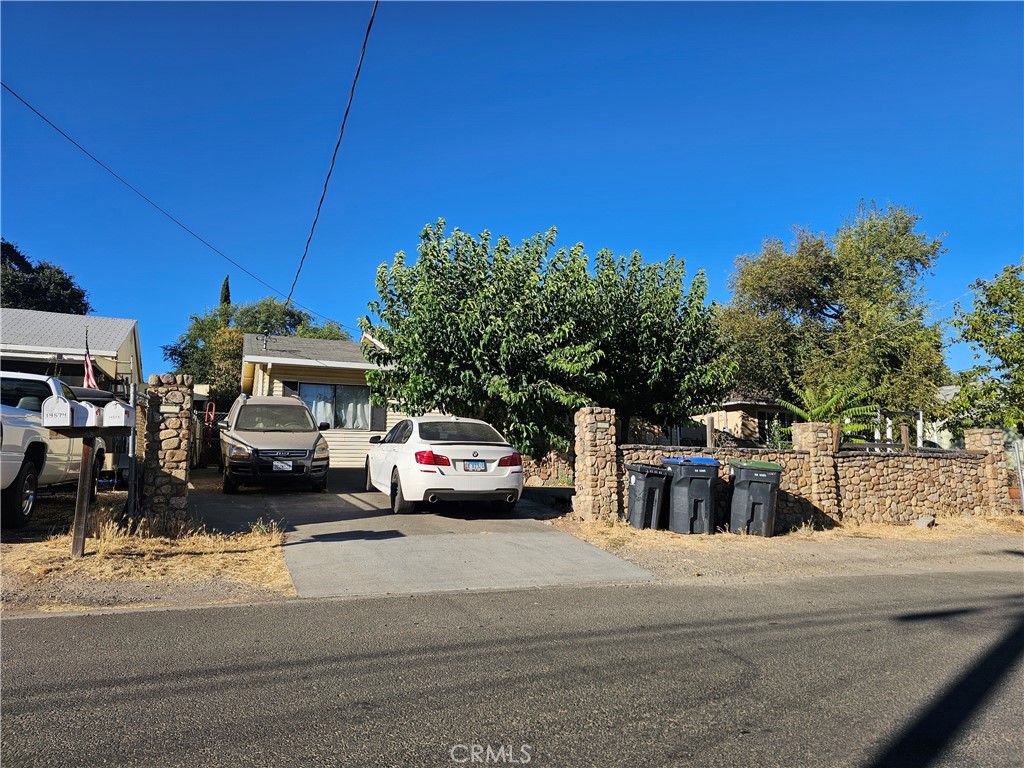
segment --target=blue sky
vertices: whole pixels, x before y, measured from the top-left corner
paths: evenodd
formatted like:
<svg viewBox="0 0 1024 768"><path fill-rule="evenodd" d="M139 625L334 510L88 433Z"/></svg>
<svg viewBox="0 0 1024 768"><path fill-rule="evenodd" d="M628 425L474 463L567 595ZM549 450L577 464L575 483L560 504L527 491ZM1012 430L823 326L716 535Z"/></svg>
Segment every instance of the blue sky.
<svg viewBox="0 0 1024 768"><path fill-rule="evenodd" d="M340 155L295 297L299 303L354 330L374 294L375 269L401 249L413 255L422 226L443 216L451 227L524 238L555 225L561 244L641 252L648 261L675 254L708 273L710 299L728 301L727 281L736 255L757 252L764 237L790 238L793 224L831 233L864 199L907 206L923 217L920 230L943 237L947 250L924 285L936 318L946 317L974 279L989 278L1024 254L1024 6L1020 3L380 3ZM312 223L371 9L371 3L1 3L2 80L107 165L204 239L282 292L287 294ZM2 234L34 259L59 263L86 288L97 315L139 319L146 375L168 370L160 350L186 329L189 314L215 306L226 273L236 302L254 300L271 293L156 212L4 91L2 99ZM954 347L947 358L957 370L971 364L968 350Z"/></svg>

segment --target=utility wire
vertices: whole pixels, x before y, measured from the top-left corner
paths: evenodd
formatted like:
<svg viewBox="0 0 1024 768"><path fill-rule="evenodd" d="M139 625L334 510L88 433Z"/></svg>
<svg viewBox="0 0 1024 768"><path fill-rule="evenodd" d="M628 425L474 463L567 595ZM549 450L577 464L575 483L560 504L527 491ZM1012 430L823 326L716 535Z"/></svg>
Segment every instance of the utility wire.
<svg viewBox="0 0 1024 768"><path fill-rule="evenodd" d="M101 161L50 120L5 83L0 82L0 85L58 133L112 176L172 222L215 253L258 282L280 296L286 295L222 252L157 204ZM340 323L309 308L295 302L297 306L309 312L319 318L333 322L342 327L352 329Z"/></svg>
<svg viewBox="0 0 1024 768"><path fill-rule="evenodd" d="M366 30L357 66L353 80L335 148L317 207L314 219L292 284L285 303L286 307L290 301L303 267L320 214L337 157L354 96L365 54L368 40L372 27L379 0L375 0Z"/></svg>

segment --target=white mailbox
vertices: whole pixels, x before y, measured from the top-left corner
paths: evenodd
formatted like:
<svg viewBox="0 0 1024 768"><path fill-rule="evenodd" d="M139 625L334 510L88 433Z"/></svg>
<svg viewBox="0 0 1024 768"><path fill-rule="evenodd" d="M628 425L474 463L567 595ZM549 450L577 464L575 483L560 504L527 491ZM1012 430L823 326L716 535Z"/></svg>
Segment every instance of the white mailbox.
<svg viewBox="0 0 1024 768"><path fill-rule="evenodd" d="M70 427L75 426L80 417L77 416L77 411L81 404L77 402L58 395L48 397L43 403L41 413L43 427Z"/></svg>
<svg viewBox="0 0 1024 768"><path fill-rule="evenodd" d="M125 403L117 401L113 401L106 404L103 410L104 425L108 427L129 427L133 425L135 421L135 415L134 408Z"/></svg>
<svg viewBox="0 0 1024 768"><path fill-rule="evenodd" d="M79 402L74 412L75 417L73 426L78 427L104 427L104 408L88 402Z"/></svg>

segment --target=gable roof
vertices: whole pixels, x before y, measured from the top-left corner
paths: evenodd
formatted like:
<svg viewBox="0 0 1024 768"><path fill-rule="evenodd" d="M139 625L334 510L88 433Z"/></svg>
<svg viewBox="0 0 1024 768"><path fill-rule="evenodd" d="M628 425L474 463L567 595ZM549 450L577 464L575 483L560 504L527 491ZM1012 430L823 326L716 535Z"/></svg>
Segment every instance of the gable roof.
<svg viewBox="0 0 1024 768"><path fill-rule="evenodd" d="M305 338L290 336L269 336L266 340L266 349L264 349L264 336L255 334L245 334L243 342L243 363L270 363L353 369L374 369L379 367L367 361L362 354L360 343L348 340L332 340Z"/></svg>
<svg viewBox="0 0 1024 768"><path fill-rule="evenodd" d="M56 313L25 309L3 308L0 312L0 350L12 352L18 351L59 353L82 356L85 351L85 331L88 326L90 353L94 356L116 357L123 344L137 332L137 320Z"/></svg>

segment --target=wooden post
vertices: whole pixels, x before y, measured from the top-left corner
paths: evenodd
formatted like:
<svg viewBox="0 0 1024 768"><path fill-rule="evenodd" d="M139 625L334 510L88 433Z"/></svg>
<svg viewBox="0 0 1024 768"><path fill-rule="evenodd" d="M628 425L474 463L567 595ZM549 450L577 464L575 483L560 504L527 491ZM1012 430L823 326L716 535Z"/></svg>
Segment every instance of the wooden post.
<svg viewBox="0 0 1024 768"><path fill-rule="evenodd" d="M93 450L95 441L95 437L83 437L82 442L82 451L74 521L73 525L72 558L79 558L84 556L84 547L90 498L93 484Z"/></svg>
<svg viewBox="0 0 1024 768"><path fill-rule="evenodd" d="M900 428L902 447L904 452L909 452L910 445L909 430L909 426L906 424L901 424Z"/></svg>
<svg viewBox="0 0 1024 768"><path fill-rule="evenodd" d="M715 449L714 424L714 416L708 416L706 423L706 447L709 449Z"/></svg>
<svg viewBox="0 0 1024 768"><path fill-rule="evenodd" d="M832 441L833 453L838 453L841 447L842 431L841 425L837 423L832 425Z"/></svg>

